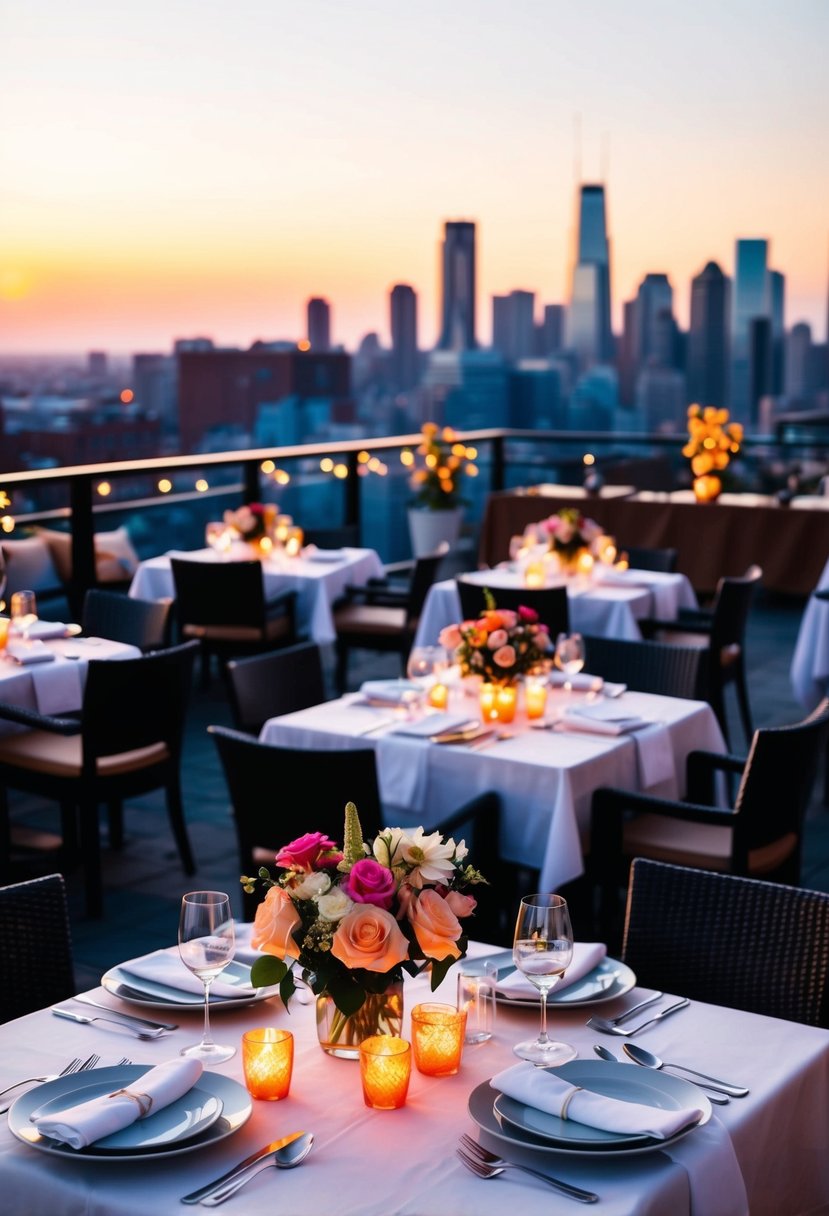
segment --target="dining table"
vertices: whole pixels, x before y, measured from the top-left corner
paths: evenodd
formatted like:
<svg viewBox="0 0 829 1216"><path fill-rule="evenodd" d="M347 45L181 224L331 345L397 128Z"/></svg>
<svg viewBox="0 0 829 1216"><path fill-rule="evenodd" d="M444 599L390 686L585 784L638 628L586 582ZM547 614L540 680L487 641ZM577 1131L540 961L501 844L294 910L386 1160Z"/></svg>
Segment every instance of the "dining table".
<svg viewBox="0 0 829 1216"><path fill-rule="evenodd" d="M505 1139L493 1113L492 1077L516 1063L512 1046L538 1028L538 1002L497 1001L491 1039L465 1045L458 1073L447 1077L426 1076L413 1067L405 1106L389 1111L369 1108L363 1102L359 1063L324 1053L318 1042L313 999L285 1007L277 995L215 1009L211 1020L215 1040L238 1048L234 1057L202 1073L201 1084L232 1099L236 1125L133 1157L127 1152L93 1157L45 1142L27 1143L27 1125L17 1112L38 1107L37 1089L25 1086L8 1116L0 1116L0 1177L3 1211L12 1216L147 1216L192 1211L180 1201L265 1146L301 1130L313 1133L313 1148L300 1166L291 1170L264 1169L226 1201L226 1210L252 1216L296 1216L307 1211L335 1211L341 1216L500 1216L511 1210L534 1216L580 1211L580 1204L513 1168L491 1181L472 1175L459 1160L455 1148L462 1133L503 1156L596 1194L593 1210L611 1216L804 1216L829 1208L829 1157L821 1148L829 1138L829 1031L697 1001L637 1034L635 1041L664 1057L749 1088L749 1095L709 1109L710 1119L664 1148L653 1144L645 1151L584 1152L524 1146ZM124 1027L63 1021L45 1007L0 1027L0 1089L23 1078L58 1073L71 1059L99 1055L98 1066L117 1078L126 1061L148 1068L178 1058L181 1049L201 1037L199 1006L174 1012L124 1000L98 985L85 994L117 1011L165 1020L178 1028L143 1042ZM550 1032L576 1048L578 1063L616 1072L620 1095L649 1078L654 1106L662 1103L668 1083L634 1063L602 1064L593 1052L599 1041L623 1061L622 1039L600 1034L586 1023L591 1014L614 1016L654 993L635 984L620 994L573 1006L549 1001ZM241 1041L244 1031L262 1027L287 1028L295 1041L290 1094L280 1101L250 1099L243 1087ZM433 994L428 973L405 979L402 1037L411 1039L411 1009L426 999L455 1004L458 972L499 950L473 939L466 959L452 966ZM95 1069L75 1077L78 1085L95 1083ZM678 994L665 993L652 1009L666 1008ZM94 1014L90 1007L69 999L62 1005Z"/></svg>
<svg viewBox="0 0 829 1216"><path fill-rule="evenodd" d="M263 743L314 750L372 746L376 754L381 798L385 810L404 826L441 819L471 798L494 789L500 794L502 809L499 847L502 858L540 871L541 890L554 890L584 873L584 855L589 836L591 796L597 785L610 785L675 799L685 794L686 757L691 750L726 751L723 735L709 703L625 690L612 704L639 721L641 729L616 735L568 729L560 719L570 707L593 703L605 694L550 687L545 720L529 721L521 706L509 728L495 729L487 738L449 743L434 742L428 734L430 719L436 728L447 719L439 710L411 721L411 707L378 706L359 692L265 721L259 737ZM480 718L476 691L462 681L450 689L448 711L457 723Z"/></svg>
<svg viewBox="0 0 829 1216"><path fill-rule="evenodd" d="M365 548L319 549L309 547L295 557L276 550L266 557L261 557L266 599L284 591L294 591L297 596L297 626L320 645L332 644L336 637L332 613L332 604L344 595L347 585L362 585L370 579L384 577L384 568L377 551ZM245 543L235 543L226 555L209 548L184 552L175 550L141 561L128 590L131 597L150 600L174 598L175 594L170 558L179 557L197 561L216 562L251 559L253 552Z"/></svg>
<svg viewBox="0 0 829 1216"><path fill-rule="evenodd" d="M590 574L550 574L544 586L566 585L571 629L588 635L635 640L641 639L642 635L638 622L647 617L669 620L676 618L680 608L697 609L698 601L689 581L684 574L607 567L597 564ZM418 622L414 645L436 645L441 629L462 620L460 599L454 578L433 583L428 593ZM510 561L495 568L471 571L463 575L463 579L491 589L497 605L498 588L520 589L526 585L525 563Z"/></svg>

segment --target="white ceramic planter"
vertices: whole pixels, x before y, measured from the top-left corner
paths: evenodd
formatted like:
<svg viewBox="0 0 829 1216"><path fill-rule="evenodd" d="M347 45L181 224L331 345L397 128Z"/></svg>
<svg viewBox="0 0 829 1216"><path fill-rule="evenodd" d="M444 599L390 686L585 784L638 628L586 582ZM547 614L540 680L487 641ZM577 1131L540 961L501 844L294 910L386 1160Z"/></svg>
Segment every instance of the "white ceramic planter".
<svg viewBox="0 0 829 1216"><path fill-rule="evenodd" d="M434 552L443 541L448 541L450 549L457 541L460 534L463 516L463 507L458 507L445 510L434 510L410 508L408 512L409 528L413 554L416 558Z"/></svg>

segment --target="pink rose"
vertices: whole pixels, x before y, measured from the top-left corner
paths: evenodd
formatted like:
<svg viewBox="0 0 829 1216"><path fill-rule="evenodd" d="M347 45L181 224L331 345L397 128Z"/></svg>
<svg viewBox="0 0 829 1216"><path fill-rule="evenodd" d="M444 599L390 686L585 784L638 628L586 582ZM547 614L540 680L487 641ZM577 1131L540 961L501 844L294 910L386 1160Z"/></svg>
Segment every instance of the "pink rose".
<svg viewBox="0 0 829 1216"><path fill-rule="evenodd" d="M331 954L348 968L361 968L371 971L384 973L403 962L408 956L408 942L390 912L371 904L358 904L340 922L332 940Z"/></svg>
<svg viewBox="0 0 829 1216"><path fill-rule="evenodd" d="M439 645L450 651L454 650L462 643L462 636L458 625L454 624L442 629L439 635Z"/></svg>
<svg viewBox="0 0 829 1216"><path fill-rule="evenodd" d="M372 858L366 858L355 863L346 879L341 885L346 894L356 902L370 904L389 910L393 902L396 885L393 872Z"/></svg>
<svg viewBox="0 0 829 1216"><path fill-rule="evenodd" d="M448 892L445 898L445 902L457 918L469 916L474 910L478 902L472 897L453 890Z"/></svg>
<svg viewBox="0 0 829 1216"><path fill-rule="evenodd" d="M492 631L487 640L487 645L490 649L495 650L507 644L509 636L505 629L501 628Z"/></svg>
<svg viewBox="0 0 829 1216"><path fill-rule="evenodd" d="M274 860L279 867L309 870L323 866L337 865L342 858L342 854L336 851L336 843L323 834L316 832L303 835L281 849ZM330 852L330 856L321 858L321 854Z"/></svg>
<svg viewBox="0 0 829 1216"><path fill-rule="evenodd" d="M455 913L445 900L433 889L427 889L421 891L417 900L410 904L408 917L413 927L419 945L427 957L440 961L448 957L459 958L462 953L455 943L462 933L461 926Z"/></svg>
<svg viewBox="0 0 829 1216"><path fill-rule="evenodd" d="M538 621L538 614L536 610L530 607L523 605L519 605L518 610L519 617L522 621L534 623Z"/></svg>
<svg viewBox="0 0 829 1216"><path fill-rule="evenodd" d="M493 655L493 660L496 665L505 668L510 668L516 663L516 652L514 647L510 645L503 645Z"/></svg>
<svg viewBox="0 0 829 1216"><path fill-rule="evenodd" d="M294 930L301 926L301 920L292 900L285 890L279 886L273 886L268 890L264 900L257 906L251 938L251 946L255 949L280 957L299 958L299 950L292 935Z"/></svg>

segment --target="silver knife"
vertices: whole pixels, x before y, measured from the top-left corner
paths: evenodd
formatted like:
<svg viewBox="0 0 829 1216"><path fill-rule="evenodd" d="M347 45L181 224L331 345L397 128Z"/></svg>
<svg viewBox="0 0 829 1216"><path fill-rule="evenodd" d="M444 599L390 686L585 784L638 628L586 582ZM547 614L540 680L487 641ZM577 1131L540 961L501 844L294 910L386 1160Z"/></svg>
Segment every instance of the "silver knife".
<svg viewBox="0 0 829 1216"><path fill-rule="evenodd" d="M178 1024L159 1022L122 1011L83 995L76 995L72 999L82 1003L113 1014L120 1018L146 1026L153 1029L163 1029L169 1031L178 1030Z"/></svg>
<svg viewBox="0 0 829 1216"><path fill-rule="evenodd" d="M269 1144L236 1165L223 1175L187 1195L182 1198L181 1202L189 1204L196 1204L213 1192L243 1174L252 1166L264 1160L292 1141L304 1134L298 1131Z"/></svg>

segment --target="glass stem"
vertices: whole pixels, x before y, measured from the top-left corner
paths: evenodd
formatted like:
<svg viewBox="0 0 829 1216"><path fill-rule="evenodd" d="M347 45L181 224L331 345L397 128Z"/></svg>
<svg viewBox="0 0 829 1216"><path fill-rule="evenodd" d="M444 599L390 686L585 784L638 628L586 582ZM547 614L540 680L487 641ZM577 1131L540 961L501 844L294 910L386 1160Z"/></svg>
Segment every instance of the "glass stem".
<svg viewBox="0 0 829 1216"><path fill-rule="evenodd" d="M549 1041L547 1031L547 998L548 990L545 988L540 990L541 1002L541 1023L540 1032L538 1040L539 1045L546 1046Z"/></svg>
<svg viewBox="0 0 829 1216"><path fill-rule="evenodd" d="M206 1045L213 1045L210 1027L209 1014L209 995L213 977L203 979L205 993L204 1010L204 1025L202 1043Z"/></svg>

